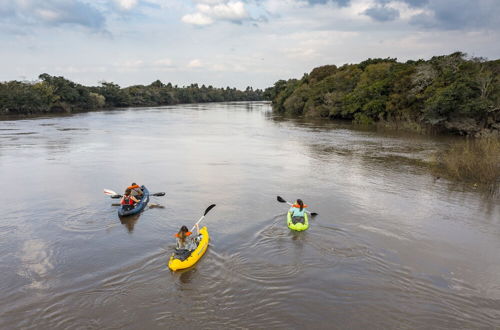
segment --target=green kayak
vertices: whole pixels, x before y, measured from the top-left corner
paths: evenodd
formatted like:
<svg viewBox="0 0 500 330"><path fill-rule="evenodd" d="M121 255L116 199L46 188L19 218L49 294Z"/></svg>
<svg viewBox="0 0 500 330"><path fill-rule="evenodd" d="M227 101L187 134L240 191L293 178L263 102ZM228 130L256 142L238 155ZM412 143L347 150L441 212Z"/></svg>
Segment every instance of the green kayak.
<svg viewBox="0 0 500 330"><path fill-rule="evenodd" d="M300 220L302 221L296 222L294 224L294 221L291 216L291 212L287 212L287 226L291 229L297 231L303 231L309 228L308 216L307 213L304 213L304 217Z"/></svg>

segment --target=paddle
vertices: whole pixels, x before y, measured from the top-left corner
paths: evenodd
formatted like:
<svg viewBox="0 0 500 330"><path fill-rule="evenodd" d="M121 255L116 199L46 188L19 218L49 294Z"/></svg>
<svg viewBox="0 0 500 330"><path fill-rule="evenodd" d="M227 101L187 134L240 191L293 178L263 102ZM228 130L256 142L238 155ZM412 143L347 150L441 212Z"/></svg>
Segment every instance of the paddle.
<svg viewBox="0 0 500 330"><path fill-rule="evenodd" d="M205 211L204 214L195 224L191 230L191 232L195 229L197 225L201 222L210 210L216 206L216 204L214 204L210 205Z"/></svg>
<svg viewBox="0 0 500 330"><path fill-rule="evenodd" d="M149 203L148 206L150 208L163 208L165 207L161 205L156 203ZM117 203L112 203L111 206L120 206L123 204Z"/></svg>
<svg viewBox="0 0 500 330"><path fill-rule="evenodd" d="M286 203L290 205L290 206L294 204L288 202L281 197L279 196L277 196L277 201L281 203ZM318 215L318 213L312 212L306 210L306 212L310 214L310 215L314 217L314 216Z"/></svg>
<svg viewBox="0 0 500 330"><path fill-rule="evenodd" d="M109 189L104 189L104 194L109 195L111 198L116 199L120 198L123 196ZM166 195L165 194L165 192L160 192L156 193L150 194L150 196L154 196L158 197Z"/></svg>

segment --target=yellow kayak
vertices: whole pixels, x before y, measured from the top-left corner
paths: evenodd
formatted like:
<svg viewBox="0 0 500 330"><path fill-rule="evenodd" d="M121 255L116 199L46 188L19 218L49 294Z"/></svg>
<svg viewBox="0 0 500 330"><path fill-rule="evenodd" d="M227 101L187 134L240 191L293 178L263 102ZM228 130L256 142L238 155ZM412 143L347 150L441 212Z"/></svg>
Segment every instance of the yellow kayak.
<svg viewBox="0 0 500 330"><path fill-rule="evenodd" d="M200 234L203 236L197 247L190 255L189 257L184 260L179 260L181 259L174 258L174 254L171 256L168 264L169 268L174 271L187 268L193 266L204 254L208 248L209 238L207 227L202 227L200 230Z"/></svg>

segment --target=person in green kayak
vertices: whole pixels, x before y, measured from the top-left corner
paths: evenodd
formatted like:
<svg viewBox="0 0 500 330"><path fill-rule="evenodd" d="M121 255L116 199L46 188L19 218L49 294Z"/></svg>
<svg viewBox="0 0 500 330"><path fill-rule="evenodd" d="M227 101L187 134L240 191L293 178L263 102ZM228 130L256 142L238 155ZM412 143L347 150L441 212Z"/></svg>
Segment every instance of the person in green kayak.
<svg viewBox="0 0 500 330"><path fill-rule="evenodd" d="M131 189L127 188L120 201L120 203L125 211L126 211L130 210L134 208L135 204L139 202L131 193Z"/></svg>
<svg viewBox="0 0 500 330"><path fill-rule="evenodd" d="M177 239L176 245L176 249L179 250L186 250L190 251L195 250L197 246L199 241L198 237L199 235L199 227L197 224L196 227L198 235L193 235L193 237L191 236L192 234L188 229L186 226L182 226L177 234L175 235Z"/></svg>
<svg viewBox="0 0 500 330"><path fill-rule="evenodd" d="M306 213L306 209L307 205L305 205L301 199L297 199L296 203L292 205L288 212L290 213L293 225L294 224L299 223L299 222L304 224L305 222L304 214Z"/></svg>

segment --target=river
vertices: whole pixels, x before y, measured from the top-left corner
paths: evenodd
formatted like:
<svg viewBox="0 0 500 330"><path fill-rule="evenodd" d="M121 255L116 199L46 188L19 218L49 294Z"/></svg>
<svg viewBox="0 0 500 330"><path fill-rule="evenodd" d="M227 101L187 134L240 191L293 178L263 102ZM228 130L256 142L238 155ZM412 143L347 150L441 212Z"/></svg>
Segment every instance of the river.
<svg viewBox="0 0 500 330"><path fill-rule="evenodd" d="M292 329L453 329L500 328L500 199L432 176L426 168L414 164L447 144L446 138L356 129L347 124L312 122L275 118L265 102L186 105L96 112L65 116L0 121L0 181L3 187L3 210L0 225L0 329L146 329L185 328L212 329L231 328ZM183 223L190 227L211 203L218 204L203 221L211 234L211 245L202 259L190 270L173 273L166 265L176 242L173 236ZM119 220L115 200L103 195L104 187L120 192L133 181L146 185L151 192L167 192L165 197L152 197L153 205L138 216ZM287 206L276 201L277 194L290 201L300 197L317 215L306 232L292 232L284 225Z"/></svg>

